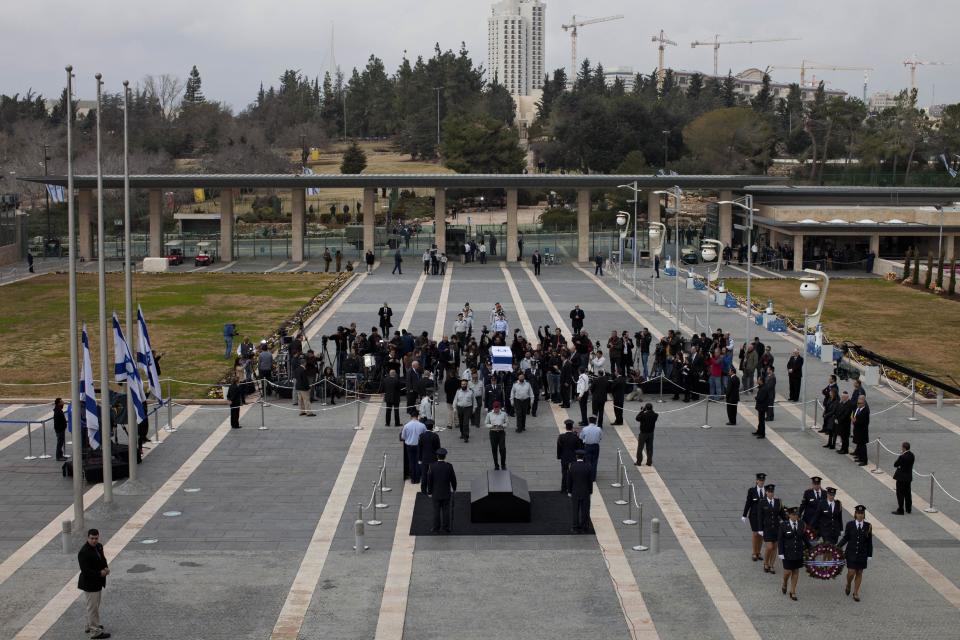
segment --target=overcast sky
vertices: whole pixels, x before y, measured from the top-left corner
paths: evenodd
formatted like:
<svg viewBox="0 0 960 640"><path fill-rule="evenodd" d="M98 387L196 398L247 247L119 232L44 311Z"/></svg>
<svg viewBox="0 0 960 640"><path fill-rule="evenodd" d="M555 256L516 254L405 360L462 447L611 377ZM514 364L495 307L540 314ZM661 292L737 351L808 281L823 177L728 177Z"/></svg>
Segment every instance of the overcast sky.
<svg viewBox="0 0 960 640"><path fill-rule="evenodd" d="M146 74L173 73L184 78L195 63L201 71L205 95L242 110L254 97L260 83L273 84L285 68L295 68L312 77L330 68L331 26L335 32L335 60L344 70L363 65L371 52L382 58L392 73L404 54L430 56L435 42L456 51L463 40L476 61L486 63L486 20L491 2L484 0L283 0L274 3L263 0L98 0L81 3L49 0L8 0L3 8L4 28L0 43L0 93L25 92L28 88L56 98L65 84L64 64L74 64L79 97L93 98L95 72L103 73L108 90L119 92L123 78L134 82ZM909 71L902 62L916 53L920 59L955 65L919 67L917 74L921 106L937 103L960 102L960 59L954 29L960 21L960 1L930 0L915 4L891 0L808 0L799 4L762 0L675 0L657 3L634 0L547 0L547 68L569 66L571 40L559 27L575 13L595 17L623 13L623 20L584 27L580 30L579 57L601 62L607 67L629 67L647 73L656 66L657 49L650 37L662 28L679 46L667 50L667 67L712 71L712 47L690 48L690 41L711 39L716 32L725 40L798 36L802 41L721 47L720 73L754 67L799 66L802 58L836 66L872 66L868 91L896 91L909 86ZM808 82L813 75L856 96L862 95L862 72L809 71ZM799 70L772 70L774 80L799 81Z"/></svg>

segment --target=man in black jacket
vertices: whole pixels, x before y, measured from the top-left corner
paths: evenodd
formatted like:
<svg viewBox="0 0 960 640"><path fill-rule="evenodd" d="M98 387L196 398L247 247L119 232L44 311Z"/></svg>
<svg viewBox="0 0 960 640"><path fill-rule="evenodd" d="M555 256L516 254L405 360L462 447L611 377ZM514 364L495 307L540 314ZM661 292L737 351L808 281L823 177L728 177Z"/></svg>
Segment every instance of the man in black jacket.
<svg viewBox="0 0 960 640"><path fill-rule="evenodd" d="M590 499L593 489L592 472L591 465L585 461L586 450L579 449L575 452L576 460L569 466L568 495L571 499L573 515L571 533L589 533L591 526L589 513L590 509Z"/></svg>
<svg viewBox="0 0 960 640"><path fill-rule="evenodd" d="M898 507L892 513L898 515L909 514L912 510L912 492L911 488L913 469L915 457L911 450L911 446L909 442L903 442L901 446L901 453L893 465L896 469L894 476L896 484L896 492Z"/></svg>
<svg viewBox="0 0 960 640"><path fill-rule="evenodd" d="M67 421L63 410L64 404L62 398L55 398L54 409L54 429L56 436L56 461L64 461L67 459L64 453L65 435L67 427Z"/></svg>
<svg viewBox="0 0 960 640"><path fill-rule="evenodd" d="M642 410L636 415L636 420L640 423L638 437L638 443L636 455L635 466L641 466L643 457L642 453L645 448L647 457L647 466L652 466L652 457L654 433L658 415L654 410L651 403L646 403Z"/></svg>
<svg viewBox="0 0 960 640"><path fill-rule="evenodd" d="M451 521L451 499L457 488L456 474L452 465L445 460L447 453L446 448L441 448L436 451L437 461L430 465L427 474L427 493L432 497L433 509L433 524L432 533L450 533Z"/></svg>
<svg viewBox="0 0 960 640"><path fill-rule="evenodd" d="M244 396L239 381L239 376L235 376L228 388L226 398L229 402L230 408L230 416L231 428L236 429L242 428L239 423L240 409L244 402Z"/></svg>
<svg viewBox="0 0 960 640"><path fill-rule="evenodd" d="M840 439L841 445L837 453L840 454L847 454L848 450L851 424L851 415L854 408L848 393L845 389L841 395L835 414L835 423L834 427L836 434Z"/></svg>
<svg viewBox="0 0 960 640"><path fill-rule="evenodd" d="M597 425L602 428L604 414L604 410L610 385L607 377L605 373L601 373L594 378L591 384L590 392L592 404L592 414L597 416Z"/></svg>
<svg viewBox="0 0 960 640"><path fill-rule="evenodd" d="M800 354L799 349L795 349L792 355L788 360L787 364L787 368L789 384L789 401L796 402L800 400L801 385L804 359Z"/></svg>
<svg viewBox="0 0 960 640"><path fill-rule="evenodd" d="M857 406L851 417L852 439L856 446L854 452L854 457L860 467L867 465L867 451L866 447L869 440L869 432L870 410L866 403L865 396L862 395L857 398Z"/></svg>
<svg viewBox="0 0 960 640"><path fill-rule="evenodd" d="M406 386L407 408L408 412L412 408L417 408L420 396L423 372L418 361L413 360L410 368L407 372L406 379Z"/></svg>
<svg viewBox="0 0 960 640"><path fill-rule="evenodd" d="M432 465L437 462L437 452L441 449L441 445L439 435L434 432L435 422L427 418L424 422L427 430L420 434L418 445L418 461L421 466L420 472L422 493L428 494L427 485L427 476Z"/></svg>
<svg viewBox="0 0 960 640"><path fill-rule="evenodd" d="M393 313L392 309L389 306L385 301L383 305L378 311L380 331L385 336L390 336L389 329L393 326L391 320Z"/></svg>
<svg viewBox="0 0 960 640"><path fill-rule="evenodd" d="M579 334L582 329L585 316L585 312L581 309L579 304L576 304L574 308L569 315L574 334L575 335Z"/></svg>
<svg viewBox="0 0 960 640"><path fill-rule="evenodd" d="M727 415L728 419L727 425L736 425L738 404L740 400L740 381L735 367L731 366L729 370L729 377L727 383L725 398Z"/></svg>
<svg viewBox="0 0 960 640"><path fill-rule="evenodd" d="M758 414L758 424L757 429L753 434L759 439L765 438L765 423L768 409L771 404L773 399L770 387L765 381L758 383L758 389L755 398L755 407Z"/></svg>
<svg viewBox="0 0 960 640"><path fill-rule="evenodd" d="M570 465L576 460L576 451L583 448L583 444L578 435L573 431L574 425L574 420L568 419L564 421L566 431L558 436L557 445L557 458L561 464L561 492L568 494L571 490L568 474Z"/></svg>
<svg viewBox="0 0 960 640"><path fill-rule="evenodd" d="M613 408L615 419L612 425L623 425L623 407L625 400L627 383L624 374L624 369L620 369L610 385L610 391L613 403Z"/></svg>
<svg viewBox="0 0 960 640"><path fill-rule="evenodd" d="M402 427L399 414L400 394L400 388L401 382L395 369L390 369L387 376L383 380L383 385L384 400L386 407L386 417L385 426L391 426L391 409L394 417L393 423L398 427Z"/></svg>
<svg viewBox="0 0 960 640"><path fill-rule="evenodd" d="M78 553L79 571L78 588L85 592L86 600L87 622L85 632L92 638L100 639L109 638L110 634L105 632L100 622L99 610L102 592L106 584L106 577L111 573L104 555L103 547L99 540L99 530L90 528L87 535L87 541Z"/></svg>

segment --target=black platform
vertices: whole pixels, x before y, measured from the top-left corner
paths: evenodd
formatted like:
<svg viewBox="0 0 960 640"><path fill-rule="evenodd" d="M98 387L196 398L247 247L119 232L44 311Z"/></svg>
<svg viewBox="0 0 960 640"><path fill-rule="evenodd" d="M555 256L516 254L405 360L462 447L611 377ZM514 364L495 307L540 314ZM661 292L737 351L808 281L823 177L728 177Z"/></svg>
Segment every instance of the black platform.
<svg viewBox="0 0 960 640"><path fill-rule="evenodd" d="M471 496L469 492L456 492L453 503L453 514L451 535L482 536L501 535L570 535L572 516L570 499L565 494L555 491L530 492L530 522L504 522L492 523L470 522ZM410 530L411 535L420 536L439 535L431 533L433 522L433 508L432 499L418 492Z"/></svg>
<svg viewBox="0 0 960 640"><path fill-rule="evenodd" d="M112 477L114 481L129 477L128 454L127 445L114 443L111 452L113 460L112 467ZM92 453L87 453L83 459L83 467L84 477L87 482L95 484L103 482L103 471L102 456L99 451ZM67 460L62 466L62 472L65 477L73 477L73 460Z"/></svg>

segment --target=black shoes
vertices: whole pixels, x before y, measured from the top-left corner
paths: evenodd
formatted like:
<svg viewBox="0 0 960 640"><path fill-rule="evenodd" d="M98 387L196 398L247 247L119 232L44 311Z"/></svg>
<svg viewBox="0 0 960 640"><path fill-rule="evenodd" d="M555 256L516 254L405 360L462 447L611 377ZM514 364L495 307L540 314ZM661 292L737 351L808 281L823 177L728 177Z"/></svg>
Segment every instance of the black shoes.
<svg viewBox="0 0 960 640"><path fill-rule="evenodd" d="M904 512L899 510L895 510L891 512L891 513L895 515L904 515Z"/></svg>

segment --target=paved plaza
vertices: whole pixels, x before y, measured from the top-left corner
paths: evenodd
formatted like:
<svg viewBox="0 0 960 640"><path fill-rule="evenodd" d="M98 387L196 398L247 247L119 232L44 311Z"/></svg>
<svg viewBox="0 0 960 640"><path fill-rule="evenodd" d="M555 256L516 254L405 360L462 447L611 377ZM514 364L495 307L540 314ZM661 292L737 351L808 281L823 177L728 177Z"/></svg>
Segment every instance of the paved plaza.
<svg viewBox="0 0 960 640"><path fill-rule="evenodd" d="M86 485L87 525L99 527L112 569L100 612L114 638L440 639L667 638L905 637L956 638L960 622L960 505L937 490L935 514L927 514L928 481L916 480L913 515L890 515L896 504L891 476L893 456L882 454L880 475L824 448L821 435L801 428L801 407L786 402L785 362L800 339L750 326L773 350L780 379L775 422L768 423L766 441L750 436L756 423L752 396L744 396L737 426L727 426L722 407L645 397L660 412L652 467L633 467L639 402L627 402L624 427L611 426L607 415L592 510L596 536L409 536L416 487L403 483L398 429L385 426L379 402L322 407L315 417L301 417L288 399L264 408L265 430L260 430L261 408L251 404L243 412L240 431L231 431L225 406L175 406L173 434L160 430L162 443L148 449L136 488L117 487L112 505L102 505L100 486ZM635 331L646 325L657 337L677 324L667 309L653 309L648 297L650 269L640 269L641 291L618 285L616 276L594 277L592 265L546 266L540 279L523 263L451 264L445 277L421 275L416 260L406 260L404 276L391 276L392 261L384 260L372 275L357 274L310 328L311 339L352 321L368 332L383 301L394 307L396 328L449 334L458 310L468 301L482 323L496 301L504 306L510 326L536 341L537 326L562 324L569 337L569 310L577 303L586 311L585 329L604 344L612 329ZM0 636L61 639L81 637L85 612L76 585L78 534L70 542L70 554L61 551L60 522L71 517L72 487L53 460L24 461L28 444L21 426L0 423ZM836 486L846 510L862 502L875 532L875 546L858 604L843 595L843 580L817 581L802 574L796 603L780 593L781 568L771 577L750 559L750 533L740 520L744 496L757 472L765 472L786 505L797 505L811 475L824 476L823 486ZM903 439L912 442L920 474L933 471L947 490L960 497L960 407L923 405L910 423L910 406L894 389L870 387L871 435L895 451ZM560 481L555 441L563 419L580 414L542 401L525 433L506 432L507 466L535 491L557 491ZM475 434L466 445L450 430L439 433L463 489L491 465L487 434ZM660 521L660 553L633 551L640 534L636 525L623 524L628 508L618 504L616 450L620 449L643 510L643 545L650 545L651 517ZM382 525L365 527L367 551L358 556L353 549L358 504L368 502L385 453L387 466ZM680 288L684 334L706 314L704 292ZM709 323L731 333L739 346L746 327L742 312L714 306ZM2 420L40 420L50 415L50 406L0 406ZM817 398L831 368L807 358L810 398ZM261 271L323 270L315 257L305 266L276 260ZM661 277L656 291L672 297L673 279ZM446 408L440 405L437 425L446 425Z"/></svg>

